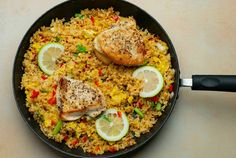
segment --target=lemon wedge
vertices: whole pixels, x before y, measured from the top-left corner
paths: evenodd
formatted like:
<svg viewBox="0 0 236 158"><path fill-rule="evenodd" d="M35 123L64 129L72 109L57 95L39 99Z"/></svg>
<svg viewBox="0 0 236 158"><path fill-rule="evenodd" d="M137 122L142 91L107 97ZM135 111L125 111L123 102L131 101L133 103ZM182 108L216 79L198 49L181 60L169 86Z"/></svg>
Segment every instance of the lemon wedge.
<svg viewBox="0 0 236 158"><path fill-rule="evenodd" d="M164 82L163 78L160 72L155 67L149 66L144 66L139 68L134 71L132 76L135 78L142 80L143 80L144 83L143 88L139 95L144 98L151 97L152 97L158 94L161 90L163 88Z"/></svg>
<svg viewBox="0 0 236 158"><path fill-rule="evenodd" d="M96 129L98 134L104 139L108 141L117 141L123 138L127 133L129 129L129 122L124 112L118 111L115 109L108 109L100 118L96 120Z"/></svg>
<svg viewBox="0 0 236 158"><path fill-rule="evenodd" d="M56 66L56 61L64 52L64 46L58 43L51 43L44 45L40 50L40 51L38 55L38 64L41 70L48 75L52 75L54 73Z"/></svg>

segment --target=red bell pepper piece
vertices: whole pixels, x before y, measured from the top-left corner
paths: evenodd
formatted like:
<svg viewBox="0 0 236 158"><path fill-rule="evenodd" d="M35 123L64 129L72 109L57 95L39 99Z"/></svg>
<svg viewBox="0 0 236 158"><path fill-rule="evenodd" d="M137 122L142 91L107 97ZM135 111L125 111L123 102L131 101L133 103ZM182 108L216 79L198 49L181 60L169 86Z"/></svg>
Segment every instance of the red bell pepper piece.
<svg viewBox="0 0 236 158"><path fill-rule="evenodd" d="M57 85L55 85L57 84L53 85L53 89L56 90L57 89Z"/></svg>
<svg viewBox="0 0 236 158"><path fill-rule="evenodd" d="M100 149L100 147L98 146L94 149L97 151L101 150Z"/></svg>
<svg viewBox="0 0 236 158"><path fill-rule="evenodd" d="M43 75L41 76L42 80L46 80L47 78L47 76Z"/></svg>
<svg viewBox="0 0 236 158"><path fill-rule="evenodd" d="M95 82L96 87L97 86L99 86L99 81L97 79Z"/></svg>
<svg viewBox="0 0 236 158"><path fill-rule="evenodd" d="M120 20L119 19L119 16L115 15L114 17L113 15L113 19L116 21Z"/></svg>
<svg viewBox="0 0 236 158"><path fill-rule="evenodd" d="M75 138L71 143L72 145L76 145L78 143L78 139Z"/></svg>
<svg viewBox="0 0 236 158"><path fill-rule="evenodd" d="M56 121L55 120L51 120L51 124L52 126L56 125Z"/></svg>
<svg viewBox="0 0 236 158"><path fill-rule="evenodd" d="M87 140L88 139L87 136L83 136L82 138L82 142L85 143Z"/></svg>
<svg viewBox="0 0 236 158"><path fill-rule="evenodd" d="M122 116L122 112L120 111L117 112L119 118L123 117Z"/></svg>
<svg viewBox="0 0 236 158"><path fill-rule="evenodd" d="M51 106L52 105L56 104L56 99L57 98L53 97L49 99L48 102Z"/></svg>
<svg viewBox="0 0 236 158"><path fill-rule="evenodd" d="M29 97L33 99L37 97L38 97L39 93L39 91L33 90L31 94L31 97Z"/></svg>
<svg viewBox="0 0 236 158"><path fill-rule="evenodd" d="M64 139L63 137L64 141L67 141L69 139L68 135L64 135Z"/></svg>
<svg viewBox="0 0 236 158"><path fill-rule="evenodd" d="M118 150L114 147L109 147L109 149L108 150L113 153L117 151Z"/></svg>
<svg viewBox="0 0 236 158"><path fill-rule="evenodd" d="M53 89L52 96L54 97L56 93Z"/></svg>
<svg viewBox="0 0 236 158"><path fill-rule="evenodd" d="M169 86L169 91L172 92L174 88L172 84Z"/></svg>
<svg viewBox="0 0 236 158"><path fill-rule="evenodd" d="M101 76L103 75L102 69L99 69L98 73L100 77Z"/></svg>
<svg viewBox="0 0 236 158"><path fill-rule="evenodd" d="M90 19L93 25L94 25L95 20L93 16L91 16Z"/></svg>
<svg viewBox="0 0 236 158"><path fill-rule="evenodd" d="M159 101L159 100L158 96L155 96L151 98L151 101L155 102L155 103Z"/></svg>

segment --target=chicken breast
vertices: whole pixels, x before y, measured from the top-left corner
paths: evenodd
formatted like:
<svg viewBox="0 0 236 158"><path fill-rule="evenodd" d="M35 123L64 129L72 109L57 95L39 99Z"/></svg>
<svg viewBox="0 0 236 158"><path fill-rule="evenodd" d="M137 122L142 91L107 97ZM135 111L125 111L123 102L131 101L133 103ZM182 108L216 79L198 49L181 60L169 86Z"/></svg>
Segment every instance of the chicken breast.
<svg viewBox="0 0 236 158"><path fill-rule="evenodd" d="M86 84L79 80L75 80L67 77L62 77L59 82L59 85L57 91L57 104L59 108L60 112L60 117L64 120L70 121L79 119L81 116L86 115L93 117L95 117L105 110L106 104L104 97L102 93L98 88L94 88L87 84Z"/></svg>
<svg viewBox="0 0 236 158"><path fill-rule="evenodd" d="M97 36L94 40L95 55L104 63L106 64L110 64L112 62L117 63L115 64L130 66L140 65L144 63L144 58L146 53L145 50L145 46L141 35L137 29L136 30L136 25L135 20L129 19L125 21L122 21L118 23L110 29L104 31Z"/></svg>
<svg viewBox="0 0 236 158"><path fill-rule="evenodd" d="M103 63L108 65L112 62L117 63L115 64L130 66L140 65L144 63L145 51L145 46L141 35L139 32L136 28L136 23L134 19L132 18L127 18L118 22L111 28L100 33L94 40L94 52L98 59L102 61Z"/></svg>
<svg viewBox="0 0 236 158"><path fill-rule="evenodd" d="M99 34L94 40L94 46L95 50L94 48L94 53L98 59L102 61L104 64L108 65L112 62L103 52L100 46L100 43L98 41L101 36Z"/></svg>

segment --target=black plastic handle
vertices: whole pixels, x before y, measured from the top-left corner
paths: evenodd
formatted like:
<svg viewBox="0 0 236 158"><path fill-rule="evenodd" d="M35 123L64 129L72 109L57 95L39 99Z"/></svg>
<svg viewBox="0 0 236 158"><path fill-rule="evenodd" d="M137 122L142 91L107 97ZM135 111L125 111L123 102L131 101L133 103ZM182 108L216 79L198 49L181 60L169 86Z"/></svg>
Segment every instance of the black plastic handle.
<svg viewBox="0 0 236 158"><path fill-rule="evenodd" d="M192 90L204 90L217 91L221 91L236 92L236 75L193 75L192 77L193 81L192 86Z"/></svg>

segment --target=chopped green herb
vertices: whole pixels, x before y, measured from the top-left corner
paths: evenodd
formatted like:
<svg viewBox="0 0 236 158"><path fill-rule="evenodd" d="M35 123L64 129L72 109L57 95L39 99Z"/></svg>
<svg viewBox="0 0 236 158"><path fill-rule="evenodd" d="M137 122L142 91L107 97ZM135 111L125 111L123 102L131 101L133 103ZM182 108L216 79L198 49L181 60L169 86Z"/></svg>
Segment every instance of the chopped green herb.
<svg viewBox="0 0 236 158"><path fill-rule="evenodd" d="M101 81L104 82L107 80L102 78Z"/></svg>
<svg viewBox="0 0 236 158"><path fill-rule="evenodd" d="M155 107L155 103L154 102L150 102L150 105L153 109Z"/></svg>
<svg viewBox="0 0 236 158"><path fill-rule="evenodd" d="M87 51L86 47L80 44L78 44L77 47L77 53L86 53Z"/></svg>
<svg viewBox="0 0 236 158"><path fill-rule="evenodd" d="M56 125L53 131L53 135L55 135L59 133L62 126L62 120L59 120Z"/></svg>
<svg viewBox="0 0 236 158"><path fill-rule="evenodd" d="M144 116L144 115L139 108L134 108L134 110L142 119Z"/></svg>
<svg viewBox="0 0 236 158"><path fill-rule="evenodd" d="M60 37L55 37L55 42L58 42L62 39Z"/></svg>
<svg viewBox="0 0 236 158"><path fill-rule="evenodd" d="M156 110L160 111L161 109L161 103L159 101L156 105Z"/></svg>
<svg viewBox="0 0 236 158"><path fill-rule="evenodd" d="M83 14L77 13L75 15L76 18L83 19L85 16Z"/></svg>
<svg viewBox="0 0 236 158"><path fill-rule="evenodd" d="M73 53L74 58L75 57L78 57L78 54L80 53L77 52Z"/></svg>
<svg viewBox="0 0 236 158"><path fill-rule="evenodd" d="M42 89L39 91L43 93L48 93L49 91L50 90Z"/></svg>
<svg viewBox="0 0 236 158"><path fill-rule="evenodd" d="M105 115L103 115L102 118L107 121L110 122L111 122L110 118L109 118Z"/></svg>

